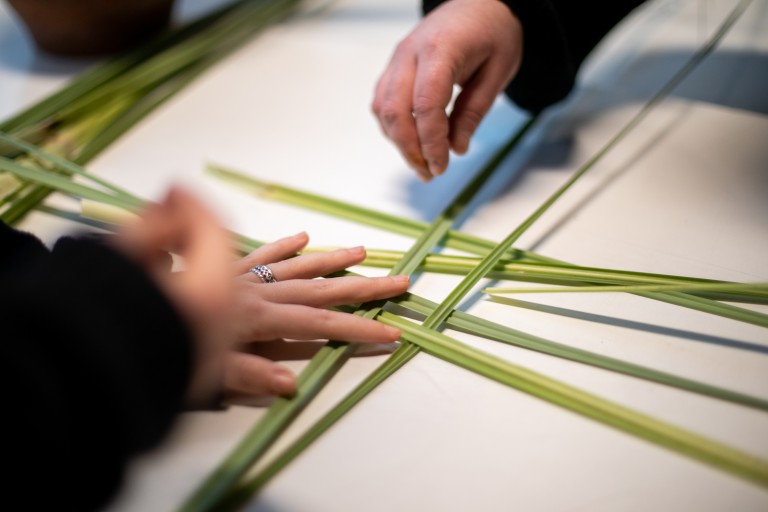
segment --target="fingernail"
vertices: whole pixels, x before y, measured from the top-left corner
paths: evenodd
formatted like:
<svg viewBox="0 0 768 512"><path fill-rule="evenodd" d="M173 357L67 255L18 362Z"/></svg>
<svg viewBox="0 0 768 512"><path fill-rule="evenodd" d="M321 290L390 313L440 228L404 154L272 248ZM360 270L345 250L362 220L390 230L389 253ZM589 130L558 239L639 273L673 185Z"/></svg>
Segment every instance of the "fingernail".
<svg viewBox="0 0 768 512"><path fill-rule="evenodd" d="M408 275L394 275L396 276L391 276L391 279L397 283L405 283L409 282L410 279Z"/></svg>
<svg viewBox="0 0 768 512"><path fill-rule="evenodd" d="M467 132L462 132L457 136L456 143L454 150L457 154L463 154L467 152L470 138L471 134Z"/></svg>
<svg viewBox="0 0 768 512"><path fill-rule="evenodd" d="M304 238L308 237L308 236L305 230L294 235L293 234L293 238Z"/></svg>
<svg viewBox="0 0 768 512"><path fill-rule="evenodd" d="M439 176L442 172L440 164L436 161L430 161L429 165L429 169L430 173L434 176Z"/></svg>
<svg viewBox="0 0 768 512"><path fill-rule="evenodd" d="M274 394L282 396L290 395L296 392L296 382L295 377L291 371L282 367L278 367L273 369L271 374L270 385L271 390Z"/></svg>
<svg viewBox="0 0 768 512"><path fill-rule="evenodd" d="M432 177L427 162L419 156L409 159L412 169L415 170L419 180L425 183L429 181Z"/></svg>
<svg viewBox="0 0 768 512"><path fill-rule="evenodd" d="M401 335L401 331L398 329L390 326L386 326L387 334L392 341L399 339Z"/></svg>
<svg viewBox="0 0 768 512"><path fill-rule="evenodd" d="M352 254L359 255L364 255L365 251L364 246L355 246L357 247L348 248L347 251L348 252Z"/></svg>

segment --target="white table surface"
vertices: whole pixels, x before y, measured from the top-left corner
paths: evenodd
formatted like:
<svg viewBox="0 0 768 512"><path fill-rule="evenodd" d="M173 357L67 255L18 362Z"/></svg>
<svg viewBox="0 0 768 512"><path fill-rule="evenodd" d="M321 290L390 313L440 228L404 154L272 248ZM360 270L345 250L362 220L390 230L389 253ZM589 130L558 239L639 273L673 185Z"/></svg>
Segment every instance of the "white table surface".
<svg viewBox="0 0 768 512"><path fill-rule="evenodd" d="M446 175L426 185L419 182L380 133L369 108L375 82L396 43L419 20L416 0L346 0L270 28L146 119L91 163L89 169L147 198L157 198L170 183L182 183L203 195L232 229L265 241L307 229L315 245L364 245L375 248L408 249L409 239L251 197L202 174L203 164L210 161L240 169L251 175L412 218L430 221L525 117L501 97L474 139L468 156L454 159ZM273 481L247 509L255 511L465 511L768 510L768 491L692 460L421 354L374 392ZM668 100L525 235L517 246L579 264L752 282L768 278L768 3L756 0L719 49ZM735 1L652 1L615 30L584 67L578 92L552 112L512 158L507 160L460 227L464 231L498 241L505 236L617 130L711 32ZM600 294L531 295L516 308L488 302L479 292L466 301L462 309L533 334L768 399L768 336L765 329L632 296ZM455 332L450 335L509 360L768 459L768 414ZM187 413L162 448L138 461L111 512L174 510L264 413L264 408L239 406L222 413ZM5 117L56 89L85 66L37 54L6 6L0 3L0 117ZM281 447L384 360L383 356L359 357L348 363L280 442ZM42 213L33 213L20 224L49 242L75 226ZM454 277L422 275L411 290L438 301L459 281ZM204 2L184 1L178 19L190 18L210 7ZM288 361L297 372L307 361ZM372 276L381 270L359 269Z"/></svg>

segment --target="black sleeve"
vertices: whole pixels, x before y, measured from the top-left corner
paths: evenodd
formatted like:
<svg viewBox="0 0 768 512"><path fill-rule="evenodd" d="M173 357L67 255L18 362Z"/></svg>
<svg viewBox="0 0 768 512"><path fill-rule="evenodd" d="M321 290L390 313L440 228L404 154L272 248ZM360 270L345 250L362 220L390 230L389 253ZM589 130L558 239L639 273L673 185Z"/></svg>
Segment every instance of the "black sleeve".
<svg viewBox="0 0 768 512"><path fill-rule="evenodd" d="M16 496L31 510L96 510L104 506L120 486L127 463L137 454L154 446L169 429L181 408L193 362L193 340L184 322L141 269L104 244L91 239L62 238L49 253L41 243L0 223L0 314L4 403L5 442L10 445L2 457L11 481L6 481L6 498L10 504Z"/></svg>
<svg viewBox="0 0 768 512"><path fill-rule="evenodd" d="M501 0L519 17L524 30L523 43L524 53L520 70L506 90L507 95L520 107L533 112L537 112L565 98L573 88L577 71L588 54L610 30L644 0L592 0L588 1L562 0ZM425 14L445 0L424 0L423 7Z"/></svg>

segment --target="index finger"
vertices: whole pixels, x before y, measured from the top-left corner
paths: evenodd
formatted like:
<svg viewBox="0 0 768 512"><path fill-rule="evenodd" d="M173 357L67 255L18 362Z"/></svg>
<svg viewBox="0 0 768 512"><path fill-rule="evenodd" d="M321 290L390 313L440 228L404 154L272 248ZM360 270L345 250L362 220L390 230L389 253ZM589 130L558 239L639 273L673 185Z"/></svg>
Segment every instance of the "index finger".
<svg viewBox="0 0 768 512"><path fill-rule="evenodd" d="M377 84L372 109L385 135L393 142L409 165L425 180L429 179L430 175L421 154L418 136L412 114L412 98L415 69L415 58L412 54L402 55L405 50L400 47L396 52L384 73Z"/></svg>
<svg viewBox="0 0 768 512"><path fill-rule="evenodd" d="M446 109L451 99L455 80L452 66L437 59L427 58L420 56L414 85L413 98L413 114L415 118L422 156L427 163L430 172L434 177L442 174L448 165L449 153L449 139L450 129Z"/></svg>

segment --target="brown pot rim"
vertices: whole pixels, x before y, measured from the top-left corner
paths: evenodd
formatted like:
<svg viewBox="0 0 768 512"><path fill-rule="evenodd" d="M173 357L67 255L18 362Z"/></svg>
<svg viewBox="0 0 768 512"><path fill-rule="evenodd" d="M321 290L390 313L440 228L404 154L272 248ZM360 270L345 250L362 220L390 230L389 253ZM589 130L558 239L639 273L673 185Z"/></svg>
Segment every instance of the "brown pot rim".
<svg viewBox="0 0 768 512"><path fill-rule="evenodd" d="M111 54L129 49L165 30L170 24L175 0L6 0L18 15L38 48L50 54L68 56L97 56Z"/></svg>

